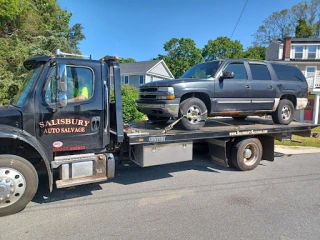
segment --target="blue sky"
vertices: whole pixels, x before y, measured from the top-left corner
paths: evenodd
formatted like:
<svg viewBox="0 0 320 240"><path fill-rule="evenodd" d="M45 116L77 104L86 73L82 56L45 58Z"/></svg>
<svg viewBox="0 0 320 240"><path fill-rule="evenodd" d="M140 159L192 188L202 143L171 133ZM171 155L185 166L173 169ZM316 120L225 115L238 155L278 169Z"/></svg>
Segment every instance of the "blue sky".
<svg viewBox="0 0 320 240"><path fill-rule="evenodd" d="M61 7L73 13L71 20L71 24L80 23L84 28L84 32L86 39L81 42L80 49L84 55L88 55L92 54L93 59L98 59L106 55L116 55L126 58L131 57L139 61L149 60L161 54L165 53L163 47L164 43L172 38L190 38L194 40L198 48L203 48L206 43L211 39L213 40L220 36L225 36L230 37L242 10L246 0L90 0L58 0ZM245 10L234 34L232 40L239 40L245 48L249 47L253 40L252 36L265 19L275 11L290 8L302 0L248 0Z"/></svg>

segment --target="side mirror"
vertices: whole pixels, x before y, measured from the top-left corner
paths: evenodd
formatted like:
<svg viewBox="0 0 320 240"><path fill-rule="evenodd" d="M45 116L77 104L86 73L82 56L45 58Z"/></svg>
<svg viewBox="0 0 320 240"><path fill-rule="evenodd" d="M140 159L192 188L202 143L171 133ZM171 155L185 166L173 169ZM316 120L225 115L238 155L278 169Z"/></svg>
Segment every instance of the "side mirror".
<svg viewBox="0 0 320 240"><path fill-rule="evenodd" d="M224 71L226 72L223 72L221 79L229 79L234 78L234 72L228 71Z"/></svg>
<svg viewBox="0 0 320 240"><path fill-rule="evenodd" d="M64 91L63 93L59 93L59 96L58 96L60 107L64 107L66 106L68 102L67 99L67 95Z"/></svg>
<svg viewBox="0 0 320 240"><path fill-rule="evenodd" d="M60 64L58 70L59 70L59 74L58 77L59 75L58 86L60 91L62 92L66 92L67 90L67 68L65 64Z"/></svg>

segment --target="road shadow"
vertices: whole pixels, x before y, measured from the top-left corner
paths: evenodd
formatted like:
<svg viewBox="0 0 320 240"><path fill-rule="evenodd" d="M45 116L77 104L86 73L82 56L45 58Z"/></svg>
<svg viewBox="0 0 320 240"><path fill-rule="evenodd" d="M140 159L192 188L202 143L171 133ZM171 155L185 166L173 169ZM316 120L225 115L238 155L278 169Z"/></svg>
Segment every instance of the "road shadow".
<svg viewBox="0 0 320 240"><path fill-rule="evenodd" d="M130 185L145 182L156 180L171 178L173 177L173 173L191 170L205 172L209 172L215 174L226 172L238 172L239 170L232 167L227 168L214 163L207 154L202 154L196 153L194 156L194 160L190 161L156 166L143 168L130 161L124 161L116 166L115 178L111 179L105 182L111 183L115 183L123 185ZM48 188L48 179L46 173L42 172L39 176L39 185L37 193L32 201L41 204L49 203L63 200L79 198L80 197L92 195L93 191L102 190L101 184L106 183L104 182L73 187L58 189L54 186L53 191L51 194ZM275 158L279 158L291 156L277 152L275 152ZM263 162L266 162L261 160L260 166L265 166ZM56 179L58 179L58 173L56 172Z"/></svg>
<svg viewBox="0 0 320 240"><path fill-rule="evenodd" d="M217 174L221 172L234 171L239 171L236 169L223 167L213 162L207 154L197 154L192 161L182 162L143 168L130 161L124 161L119 165L118 163L116 166L115 178L111 179L105 182L126 185L128 185L169 178L173 177L172 173L191 170L206 172L210 172L214 174ZM53 192L50 193L48 186L48 179L46 173L44 172L39 174L39 185L37 193L32 201L36 203L42 204L64 200L77 198L92 195L92 191L102 190L100 184L106 183L104 182L73 187L57 189L54 183ZM58 173L55 172L56 179L58 179Z"/></svg>

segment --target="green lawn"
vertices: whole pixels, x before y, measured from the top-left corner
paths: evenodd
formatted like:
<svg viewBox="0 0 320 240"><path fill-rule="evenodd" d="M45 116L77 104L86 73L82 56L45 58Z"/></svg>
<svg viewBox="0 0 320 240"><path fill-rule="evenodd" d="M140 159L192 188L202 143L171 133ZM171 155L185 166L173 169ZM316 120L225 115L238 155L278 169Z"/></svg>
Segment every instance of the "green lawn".
<svg viewBox="0 0 320 240"><path fill-rule="evenodd" d="M292 139L295 140L301 141L301 143L289 141L285 142L281 142L277 140L275 142L276 145L289 146L304 146L315 147L319 147L320 149L320 127L319 127L312 129L312 133L319 133L319 137L318 138L310 137L302 137L295 135L292 136Z"/></svg>

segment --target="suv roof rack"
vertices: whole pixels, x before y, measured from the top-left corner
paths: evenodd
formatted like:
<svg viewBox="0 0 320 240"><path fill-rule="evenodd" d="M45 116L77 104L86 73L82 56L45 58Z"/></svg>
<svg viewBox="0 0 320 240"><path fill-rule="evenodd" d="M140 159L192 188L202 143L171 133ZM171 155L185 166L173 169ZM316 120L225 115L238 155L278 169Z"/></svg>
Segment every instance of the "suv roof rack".
<svg viewBox="0 0 320 240"><path fill-rule="evenodd" d="M55 53L55 56L65 57L67 56L80 57L87 58L91 60L92 60L92 55L87 56L85 55L76 54L70 53L61 52L60 49L57 49Z"/></svg>

